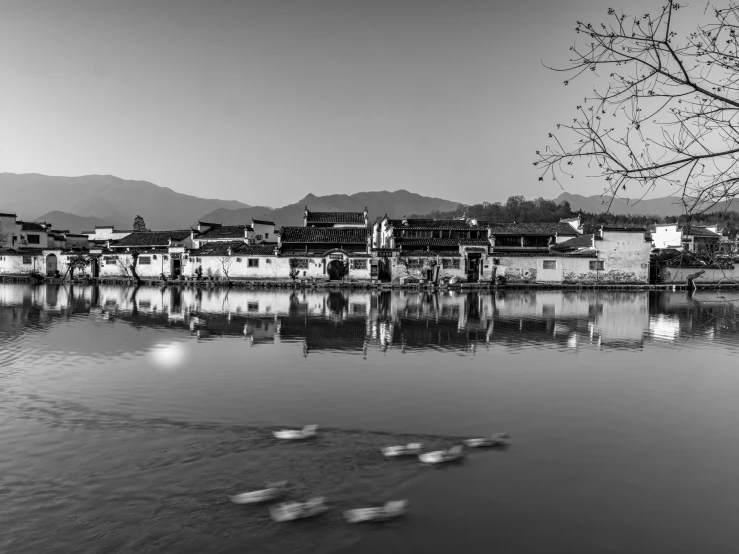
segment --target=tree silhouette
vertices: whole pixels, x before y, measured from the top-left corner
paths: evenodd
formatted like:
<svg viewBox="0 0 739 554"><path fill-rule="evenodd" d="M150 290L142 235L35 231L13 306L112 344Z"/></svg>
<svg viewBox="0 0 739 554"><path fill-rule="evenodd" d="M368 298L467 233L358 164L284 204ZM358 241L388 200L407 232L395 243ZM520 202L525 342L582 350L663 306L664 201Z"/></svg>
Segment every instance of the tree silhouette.
<svg viewBox="0 0 739 554"><path fill-rule="evenodd" d="M136 216L133 223L133 230L139 232L143 231L147 231L146 225L144 219L140 215L136 215Z"/></svg>
<svg viewBox="0 0 739 554"><path fill-rule="evenodd" d="M702 213L722 201L732 199L739 193L739 129L736 125L739 105L739 5L732 0L726 8L711 8L713 19L685 36L676 32L673 22L681 6L673 0L668 0L656 17L648 14L631 17L610 8L607 22L598 24L577 22L576 32L586 40L571 47L572 56L568 67L557 69L566 73L565 85L584 74L607 80L607 84L598 88L576 108L576 114L570 122L558 124L544 150L538 151L535 165L543 169L539 181L549 176L561 183L561 178L574 178L575 172L604 180L606 194L612 197L636 183L642 196L657 185L669 185L681 198L686 214Z"/></svg>

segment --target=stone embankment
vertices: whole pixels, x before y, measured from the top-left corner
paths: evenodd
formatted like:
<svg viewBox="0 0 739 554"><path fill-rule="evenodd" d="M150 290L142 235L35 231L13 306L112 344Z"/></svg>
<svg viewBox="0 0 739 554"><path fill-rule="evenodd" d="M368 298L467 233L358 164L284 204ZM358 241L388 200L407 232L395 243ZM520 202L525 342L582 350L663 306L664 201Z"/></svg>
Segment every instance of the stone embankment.
<svg viewBox="0 0 739 554"><path fill-rule="evenodd" d="M249 280L233 280L229 282L222 280L174 280L142 279L140 284L151 286L173 286L203 288L247 288L302 289L409 290L491 290L517 289L538 290L586 290L591 289L614 290L683 290L688 288L686 283L646 284L627 283L623 284L567 283L532 283L520 282L501 285L489 282L437 284L424 282L413 283L352 281L319 281ZM69 283L70 281L51 277L39 280L26 275L0 276L0 282L58 284ZM93 284L135 286L134 279L79 279L71 281L74 284ZM739 288L739 283L731 282L702 282L698 279L695 284L700 288Z"/></svg>

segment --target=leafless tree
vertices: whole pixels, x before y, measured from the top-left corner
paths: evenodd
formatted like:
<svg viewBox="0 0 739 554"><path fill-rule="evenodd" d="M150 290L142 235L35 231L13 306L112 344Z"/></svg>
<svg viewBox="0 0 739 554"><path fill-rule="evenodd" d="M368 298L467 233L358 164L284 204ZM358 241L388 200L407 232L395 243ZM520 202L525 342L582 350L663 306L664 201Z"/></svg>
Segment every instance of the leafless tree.
<svg viewBox="0 0 739 554"><path fill-rule="evenodd" d="M88 255L82 254L77 254L69 257L67 265L67 270L63 279L66 279L66 276L69 275L70 280L74 279L74 274L75 270L80 269L78 270L83 271L91 265L91 259Z"/></svg>
<svg viewBox="0 0 739 554"><path fill-rule="evenodd" d="M560 182L579 173L605 180L605 194L612 199L629 185L639 185L637 196L643 195L657 185L669 185L681 198L686 214L697 214L710 209L720 202L733 199L739 191L739 4L731 0L726 8L707 7L714 19L699 25L693 33L685 34L676 32L675 22L681 6L673 0L668 0L656 16L646 14L632 17L609 8L607 22L598 24L577 22L576 31L585 40L571 47L572 56L568 67L555 69L566 73L565 85L584 74L607 80L607 84L594 89L593 94L576 107L576 114L570 122L558 124L544 150L538 151L535 164L542 169L539 180L550 177Z"/></svg>
<svg viewBox="0 0 739 554"><path fill-rule="evenodd" d="M220 262L223 273L229 287L231 283L230 279L229 274L233 261L230 248L229 247L228 253L218 258L219 262Z"/></svg>
<svg viewBox="0 0 739 554"><path fill-rule="evenodd" d="M136 270L139 256L139 252L135 251L131 251L128 255L130 256L130 264L127 258L125 262L120 256L116 256L116 265L122 270L126 277L133 277L136 283L136 287L140 285L142 281Z"/></svg>

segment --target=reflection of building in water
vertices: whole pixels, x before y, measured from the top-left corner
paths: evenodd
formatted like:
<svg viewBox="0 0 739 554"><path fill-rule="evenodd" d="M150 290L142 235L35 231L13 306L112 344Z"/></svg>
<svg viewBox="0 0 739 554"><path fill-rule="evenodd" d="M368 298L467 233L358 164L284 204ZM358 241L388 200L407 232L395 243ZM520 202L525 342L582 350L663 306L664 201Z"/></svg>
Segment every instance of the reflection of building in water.
<svg viewBox="0 0 739 554"><path fill-rule="evenodd" d="M731 291L707 290L697 290L693 295L683 292L651 293L652 301L650 309L652 335L661 340L680 340L696 337L712 340L725 334L736 333L739 329L739 293Z"/></svg>
<svg viewBox="0 0 739 554"><path fill-rule="evenodd" d="M525 334L528 341L538 335L551 336L552 340L565 343L570 347L577 347L585 342L610 347L641 347L649 326L649 298L646 292L625 293L606 291L591 292L579 291L515 291L496 294L496 314L494 335L502 335L507 337Z"/></svg>
<svg viewBox="0 0 739 554"><path fill-rule="evenodd" d="M253 290L198 289L194 288L45 285L5 285L0 288L0 330L12 334L30 323L43 327L72 314L88 314L103 320L127 322L137 327L162 327L203 338L210 336L234 336L258 345L285 340L304 344L306 353L318 350L364 351L368 349L452 349L473 351L477 343L498 343L512 349L538 343L567 348L595 347L614 348L641 348L649 338L662 341L697 336L712 340L737 331L739 294L700 291L691 298L683 292L549 291L501 291L494 294L450 292L422 293L405 291Z"/></svg>

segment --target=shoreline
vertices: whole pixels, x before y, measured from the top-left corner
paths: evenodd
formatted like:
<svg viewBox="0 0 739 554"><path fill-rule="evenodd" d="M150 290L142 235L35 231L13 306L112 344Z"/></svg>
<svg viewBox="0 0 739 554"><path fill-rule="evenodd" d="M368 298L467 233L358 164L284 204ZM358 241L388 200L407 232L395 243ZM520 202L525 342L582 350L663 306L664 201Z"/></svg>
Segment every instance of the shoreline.
<svg viewBox="0 0 739 554"><path fill-rule="evenodd" d="M629 283L589 284L573 283L508 283L504 285L498 285L487 282L443 284L413 283L406 284L359 281L307 281L295 282L280 280L234 280L229 283L221 281L193 281L142 279L139 286L169 286L186 288L225 289L231 288L315 290L320 289L366 290L455 291L491 291L518 290L593 290L650 291L685 290L689 288L687 283L637 284ZM53 278L46 278L40 281L28 276L21 275L13 276L0 276L0 283L19 283L40 285L47 284L114 285L135 286L134 279L88 279L68 280ZM739 289L739 283L731 282L706 282L696 281L697 289Z"/></svg>

